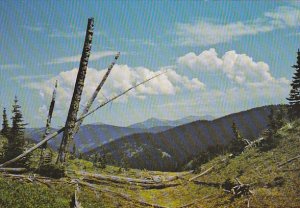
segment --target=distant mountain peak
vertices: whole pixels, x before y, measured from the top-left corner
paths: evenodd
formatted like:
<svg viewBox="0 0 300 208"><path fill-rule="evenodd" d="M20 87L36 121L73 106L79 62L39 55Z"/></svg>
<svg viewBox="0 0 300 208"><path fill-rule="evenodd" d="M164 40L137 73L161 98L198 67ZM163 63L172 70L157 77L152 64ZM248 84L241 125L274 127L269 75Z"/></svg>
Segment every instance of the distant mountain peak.
<svg viewBox="0 0 300 208"><path fill-rule="evenodd" d="M174 127L182 125L193 122L199 120L213 120L214 118L213 116L209 115L201 116L197 116L191 115L180 119L174 120L161 119L153 117L150 118L142 122L136 123L129 126L131 128L142 128L146 129L163 126L167 126Z"/></svg>

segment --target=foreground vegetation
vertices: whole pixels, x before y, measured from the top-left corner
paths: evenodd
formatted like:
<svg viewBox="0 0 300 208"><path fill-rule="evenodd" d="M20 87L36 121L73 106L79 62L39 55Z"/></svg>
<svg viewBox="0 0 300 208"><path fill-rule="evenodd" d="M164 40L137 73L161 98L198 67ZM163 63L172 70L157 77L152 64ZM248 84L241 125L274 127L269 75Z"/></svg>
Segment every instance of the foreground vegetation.
<svg viewBox="0 0 300 208"><path fill-rule="evenodd" d="M93 189L85 186L80 186L79 199L82 206L86 208L93 207L144 207L133 201L127 200L117 195L106 192L100 190L108 190L117 193L123 193L131 199L141 200L151 204L155 204L164 207L180 207L186 205L186 207L247 207L249 198L250 207L300 207L300 160L295 160L280 167L278 165L299 154L300 140L300 121L287 124L279 130L277 135L278 143L276 147L268 151L262 151L257 148L248 149L241 154L232 158L227 155L218 156L206 163L198 167L198 173L187 174L176 181L177 186L160 189L147 189L134 185L103 181L96 184L97 189ZM77 178L82 179L81 172L98 173L105 175L123 176L132 178L143 179L158 177L164 179L179 174L176 173L130 169L126 171L117 167L108 166L104 169L94 167L92 162L78 159L74 159L69 161L67 168L67 177L59 179L51 179L51 182L45 183L32 182L28 179L17 180L13 177L9 177L5 174L0 175L0 207L70 207L71 198L74 193L75 185L71 180ZM244 184L249 184L254 195L235 197L230 193L225 192L222 186L226 180L236 184L235 177ZM193 181L189 181L189 179L206 170L212 167L211 171ZM33 174L25 174L32 177Z"/></svg>

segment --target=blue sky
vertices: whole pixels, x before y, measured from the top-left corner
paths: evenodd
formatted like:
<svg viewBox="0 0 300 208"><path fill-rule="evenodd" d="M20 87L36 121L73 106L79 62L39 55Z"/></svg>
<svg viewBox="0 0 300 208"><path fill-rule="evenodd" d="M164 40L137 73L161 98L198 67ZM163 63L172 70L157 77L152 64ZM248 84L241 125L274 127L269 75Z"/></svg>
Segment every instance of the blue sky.
<svg viewBox="0 0 300 208"><path fill-rule="evenodd" d="M90 16L95 18L95 32L82 104L84 104L97 85L117 51L121 51L121 56L95 105L160 71L167 70L166 74L100 110L92 116L86 119L85 123L101 122L124 126L153 117L164 119L176 119L191 115L212 115L216 117L262 105L284 103L289 91L289 84L293 71L291 67L295 62L296 51L299 47L300 6L297 2L287 1L76 1L0 1L0 75L1 79L0 106L10 109L14 96L18 96L25 120L31 127L44 126L55 80L59 81L58 98L53 119L53 126L63 126L65 121L82 49L87 21Z"/></svg>

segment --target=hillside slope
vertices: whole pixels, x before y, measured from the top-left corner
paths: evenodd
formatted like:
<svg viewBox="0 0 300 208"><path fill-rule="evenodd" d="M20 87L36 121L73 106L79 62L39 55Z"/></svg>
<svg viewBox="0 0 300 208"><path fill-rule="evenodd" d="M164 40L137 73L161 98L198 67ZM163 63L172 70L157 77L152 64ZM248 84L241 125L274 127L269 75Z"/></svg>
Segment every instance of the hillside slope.
<svg viewBox="0 0 300 208"><path fill-rule="evenodd" d="M300 207L300 168L300 159L295 160L280 167L277 166L300 154L300 121L285 125L281 130L280 128L278 138L279 142L276 148L266 152L261 152L256 148L247 150L242 154L233 158L229 158L228 155L219 156L198 168L200 173L210 168L215 167L211 171L200 177L194 182L188 180L199 174L192 173L188 173L171 182L178 184L172 187L157 189L150 189L138 187L134 183L126 184L115 183L111 181L97 181L96 189L80 185L79 200L83 207L87 208L98 207L152 207L135 203L140 201L166 208L181 208L185 207L194 208L213 208L217 207L222 208L227 208L246 207L249 199L249 207L258 208L270 207L279 208L295 208ZM52 180L49 187L47 184L35 182L33 183L29 180L14 180L0 173L0 207L30 208L35 207L68 207L75 189L75 185L71 183L72 179L79 176L71 172L78 171L86 171L92 173L97 173L110 176L115 176L128 177L136 179L146 179L158 177L163 178L169 178L183 173L158 172L133 169L126 171L119 171L117 167L108 166L105 170L94 168L90 162L78 159L69 161L68 167L69 173L67 178L63 178L59 180ZM228 179L233 182L236 177L244 184L250 184L250 189L254 195L247 196L243 196L233 199L231 193L225 192L223 188L215 184L222 184ZM122 193L126 198L120 196Z"/></svg>
<svg viewBox="0 0 300 208"><path fill-rule="evenodd" d="M271 108L276 106L264 106L233 114L211 121L197 121L170 129L166 131L154 134L149 133L135 134L124 137L97 148L87 153L89 155L100 152L110 156L115 162L114 164L120 164L122 158L127 157L130 167L135 168L154 170L172 171L177 170L181 167L194 156L211 145L222 144L227 144L233 137L232 128L231 130L232 122L235 122L244 137L250 139L256 138L267 126L267 118Z"/></svg>

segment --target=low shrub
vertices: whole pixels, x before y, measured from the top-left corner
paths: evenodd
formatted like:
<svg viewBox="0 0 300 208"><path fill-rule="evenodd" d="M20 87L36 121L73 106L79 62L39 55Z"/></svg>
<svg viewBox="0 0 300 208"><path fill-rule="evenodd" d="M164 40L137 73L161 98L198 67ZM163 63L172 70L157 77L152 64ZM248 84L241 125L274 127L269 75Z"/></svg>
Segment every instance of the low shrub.
<svg viewBox="0 0 300 208"><path fill-rule="evenodd" d="M43 164L45 165L41 165L37 171L41 176L49 177L57 179L61 178L65 176L65 170L64 166L53 164Z"/></svg>

